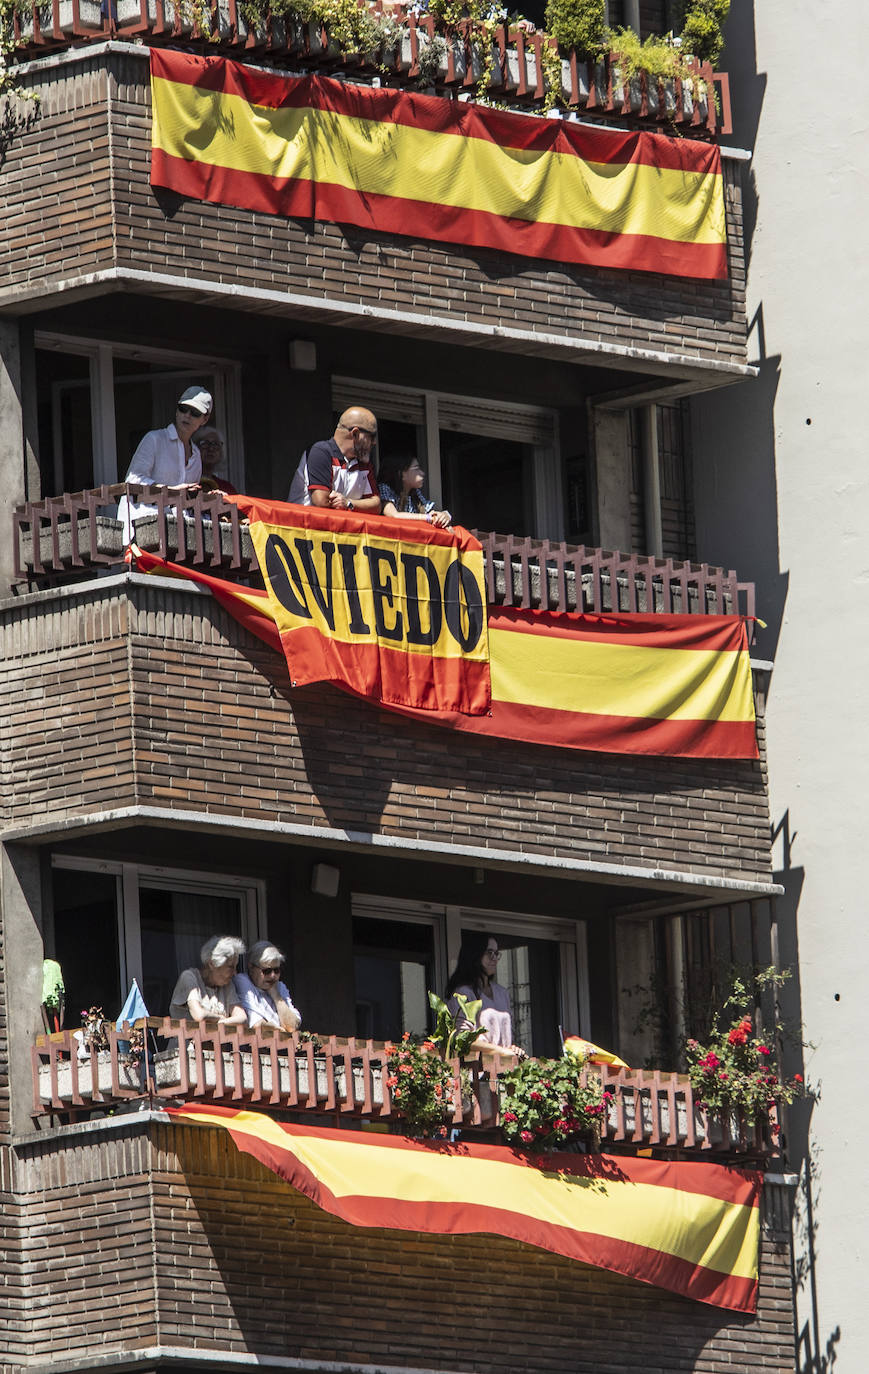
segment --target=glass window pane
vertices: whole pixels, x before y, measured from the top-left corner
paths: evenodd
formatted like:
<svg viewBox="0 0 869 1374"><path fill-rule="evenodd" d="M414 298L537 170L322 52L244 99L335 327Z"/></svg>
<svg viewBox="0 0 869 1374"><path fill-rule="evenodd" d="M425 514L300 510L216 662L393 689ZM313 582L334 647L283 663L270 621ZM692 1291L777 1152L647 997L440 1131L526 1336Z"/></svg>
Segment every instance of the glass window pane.
<svg viewBox="0 0 869 1374"><path fill-rule="evenodd" d="M172 992L180 972L187 967L199 967L201 946L210 937L216 935L242 936L242 899L240 895L225 895L153 887L141 886L139 895L144 999L150 1013L154 1015L167 1015Z"/></svg>
<svg viewBox="0 0 869 1374"><path fill-rule="evenodd" d="M176 402L183 391L194 384L204 386L215 399L214 423L223 427L226 418L220 414L220 381L215 373L203 368L183 369L174 364L163 364L131 358L115 357L113 366L117 453L119 480L123 479L135 451L144 434L151 429L165 428L174 418Z"/></svg>
<svg viewBox="0 0 869 1374"><path fill-rule="evenodd" d="M44 496L90 489L94 486L93 441L91 420L90 366L88 357L47 349L37 349L35 354L40 477Z"/></svg>
<svg viewBox="0 0 869 1374"><path fill-rule="evenodd" d="M506 988L510 996L514 1042L522 1047L528 1054L541 1057L558 1057L561 1053L561 1041L559 1029L560 1005L560 944L554 940L500 934L492 931L502 952L495 980ZM474 932L462 930L463 939Z"/></svg>
<svg viewBox="0 0 869 1374"><path fill-rule="evenodd" d="M405 1030L423 1035L429 1028L428 990L434 988L434 929L428 924L357 917L353 920L356 1015L356 1032L359 1037L381 1040L398 1040Z"/></svg>
<svg viewBox="0 0 869 1374"><path fill-rule="evenodd" d="M476 435L463 434L440 430L441 465L444 501L455 521L465 527L524 536L534 533L534 503L532 479L533 450L530 445Z"/></svg>
<svg viewBox="0 0 869 1374"><path fill-rule="evenodd" d="M81 1012L94 1005L102 1007L108 1017L117 1017L127 991L121 989L120 982L117 906L117 882L114 875L63 869L53 871L54 907L54 957L60 965L65 982L66 1028L76 1029L81 1025Z"/></svg>

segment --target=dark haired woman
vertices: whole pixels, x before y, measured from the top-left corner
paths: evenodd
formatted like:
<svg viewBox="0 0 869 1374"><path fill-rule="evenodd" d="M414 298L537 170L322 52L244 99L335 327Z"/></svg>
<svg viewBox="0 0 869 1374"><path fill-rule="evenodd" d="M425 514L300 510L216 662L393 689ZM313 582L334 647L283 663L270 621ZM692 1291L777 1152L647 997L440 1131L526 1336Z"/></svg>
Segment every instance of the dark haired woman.
<svg viewBox="0 0 869 1374"><path fill-rule="evenodd" d="M449 1008L460 1029L472 1029L474 1024L461 1015L456 994L460 994L469 1001L481 1000L482 1004L476 1023L485 1032L474 1042L476 1047L524 1057L524 1052L513 1043L512 1020L509 994L506 988L496 982L494 978L501 952L494 937L480 933L467 936L462 942L456 968L449 980L446 991Z"/></svg>
<svg viewBox="0 0 869 1374"><path fill-rule="evenodd" d="M382 502L382 514L387 516L425 520L438 527L445 528L451 524L451 516L448 510L435 510L435 503L425 497L422 489L425 481L425 474L417 459L404 456L383 465L377 480Z"/></svg>

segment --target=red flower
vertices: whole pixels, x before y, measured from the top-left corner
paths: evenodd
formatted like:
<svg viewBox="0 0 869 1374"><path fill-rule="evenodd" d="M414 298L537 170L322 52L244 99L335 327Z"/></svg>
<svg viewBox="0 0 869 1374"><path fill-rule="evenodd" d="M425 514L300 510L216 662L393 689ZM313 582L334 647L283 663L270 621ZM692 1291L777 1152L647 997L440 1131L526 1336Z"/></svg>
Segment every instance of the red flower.
<svg viewBox="0 0 869 1374"><path fill-rule="evenodd" d="M435 1051L435 1047L434 1043L430 1040L425 1040L422 1044L422 1049L425 1051L431 1052Z"/></svg>
<svg viewBox="0 0 869 1374"><path fill-rule="evenodd" d="M503 1116L503 1121L506 1123L515 1123L518 1119L515 1113L509 1112L505 1112Z"/></svg>
<svg viewBox="0 0 869 1374"><path fill-rule="evenodd" d="M434 1088L434 1093L437 1098L441 1098L443 1094L443 1089L441 1084L436 1084Z"/></svg>
<svg viewBox="0 0 869 1374"><path fill-rule="evenodd" d="M529 1097L531 1101L537 1103L543 1100L542 1096L539 1092L535 1091L530 1091Z"/></svg>
<svg viewBox="0 0 869 1374"><path fill-rule="evenodd" d="M732 1028L728 1034L729 1043L733 1045L744 1045L748 1037L748 1033L742 1024L740 1026Z"/></svg>
<svg viewBox="0 0 869 1374"><path fill-rule="evenodd" d="M409 1064L403 1063L399 1065L399 1072L406 1074L413 1074L413 1067Z"/></svg>
<svg viewBox="0 0 869 1374"><path fill-rule="evenodd" d="M801 1074L795 1074L793 1080L796 1083L802 1084L805 1080Z"/></svg>
<svg viewBox="0 0 869 1374"><path fill-rule="evenodd" d="M756 1051L759 1055L768 1056L770 1055L771 1051L769 1047L759 1043L756 1047Z"/></svg>
<svg viewBox="0 0 869 1374"><path fill-rule="evenodd" d="M394 1088L398 1083L398 1078L394 1075L389 1075L386 1080L386 1086L389 1088Z"/></svg>
<svg viewBox="0 0 869 1374"><path fill-rule="evenodd" d="M520 1138L525 1144L533 1142L533 1136L531 1132L527 1130L520 1131Z"/></svg>

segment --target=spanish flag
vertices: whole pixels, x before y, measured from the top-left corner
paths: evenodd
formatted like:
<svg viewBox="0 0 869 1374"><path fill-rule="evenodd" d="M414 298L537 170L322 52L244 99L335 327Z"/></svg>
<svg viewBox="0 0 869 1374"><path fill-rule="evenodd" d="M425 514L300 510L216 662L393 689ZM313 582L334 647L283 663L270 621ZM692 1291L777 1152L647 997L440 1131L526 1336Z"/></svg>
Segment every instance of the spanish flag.
<svg viewBox="0 0 869 1374"><path fill-rule="evenodd" d="M390 709L434 725L503 739L599 752L697 758L757 759L758 755L747 635L743 618L726 616L635 614L577 614L490 607L486 610L488 662L483 661L482 641L469 613L475 570L471 571L458 611L457 635L469 646L464 655L456 638L441 657L397 638L379 659L389 665L366 676L373 649L349 636L338 646L347 673L339 677L332 654L326 656L319 678L312 662L310 632L304 629L297 661L279 597L292 600L292 585L302 588L313 620L315 595L303 580L284 587L266 571L267 590L260 593L132 549L139 571L180 576L210 588L218 601L250 631L286 655L292 682L332 681L347 691L377 700ZM411 522L379 517L357 517L317 510L317 521L342 544L356 542L360 554L346 559L362 568L362 549L391 540L397 550ZM292 528L305 508L235 497L232 501L251 516L252 539L262 541L261 522L273 535ZM396 558L387 630L407 629L407 593ZM422 705L401 704L396 690L378 697L378 687L387 681L395 688L402 674ZM465 706L446 708L447 689L464 692ZM431 627L431 605L412 622ZM452 532L438 531L445 552ZM490 707L478 712L490 689ZM319 630L329 630L319 613ZM376 617L364 622L376 630Z"/></svg>
<svg viewBox="0 0 869 1374"><path fill-rule="evenodd" d="M709 279L727 276L725 208L719 148L714 145L647 132L613 132L395 90L354 85L318 76L296 78L260 71L225 59L150 48L153 116L151 182L186 197L272 214L351 224L370 230L502 251L532 258Z"/></svg>
<svg viewBox="0 0 869 1374"><path fill-rule="evenodd" d="M239 1150L248 1153L323 1209L353 1225L442 1234L493 1234L506 1237L716 1306L749 1313L757 1307L760 1174L707 1163L669 1162L618 1156L557 1154L533 1158L503 1147L462 1142L459 1147L413 1141L404 1138L285 1123L252 1111L189 1103L166 1111L174 1122L199 1124L227 1131Z"/></svg>

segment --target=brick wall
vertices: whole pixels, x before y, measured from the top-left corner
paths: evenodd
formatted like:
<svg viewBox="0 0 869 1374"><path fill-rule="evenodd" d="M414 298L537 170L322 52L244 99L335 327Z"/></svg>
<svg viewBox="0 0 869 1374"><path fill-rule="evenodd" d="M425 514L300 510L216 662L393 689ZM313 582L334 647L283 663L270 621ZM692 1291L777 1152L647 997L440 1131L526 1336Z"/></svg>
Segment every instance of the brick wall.
<svg viewBox="0 0 869 1374"><path fill-rule="evenodd" d="M245 632L207 597L149 584L129 584L42 596L35 615L9 604L0 621L8 647L0 674L0 724L7 740L3 796L7 823L19 825L138 803L274 822L292 822L499 850L674 869L713 876L769 879L770 865L765 777L761 763L702 760L657 760L559 750L456 735L358 704L329 686L291 692L283 660Z"/></svg>
<svg viewBox="0 0 869 1374"><path fill-rule="evenodd" d="M759 1310L755 1318L736 1315L512 1242L492 1237L441 1237L354 1228L324 1213L236 1149L224 1135L203 1129L127 1121L92 1133L17 1147L10 1196L20 1206L22 1247L17 1289L10 1299L5 1374L22 1367L25 1357L42 1368L71 1355L108 1361L121 1351L154 1344L258 1358L266 1367L271 1357L401 1366L515 1374L546 1370L583 1374L643 1370L645 1374L790 1372L794 1360L788 1229L771 1215L763 1232Z"/></svg>
<svg viewBox="0 0 869 1374"><path fill-rule="evenodd" d="M0 187L9 207L14 234L0 245L0 294L37 283L52 284L83 271L111 266L218 281L241 292L262 288L384 310L404 310L491 327L505 325L627 347L645 347L716 361L745 361L745 313L741 199L733 163L725 164L731 277L720 284L540 263L493 252L464 250L325 224L314 224L156 195L149 185L150 103L147 62L143 58L111 53L58 67L42 80L38 72L27 81L45 94L40 116L30 130L15 135L0 174ZM243 293L232 304L245 308Z"/></svg>

